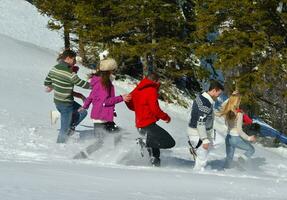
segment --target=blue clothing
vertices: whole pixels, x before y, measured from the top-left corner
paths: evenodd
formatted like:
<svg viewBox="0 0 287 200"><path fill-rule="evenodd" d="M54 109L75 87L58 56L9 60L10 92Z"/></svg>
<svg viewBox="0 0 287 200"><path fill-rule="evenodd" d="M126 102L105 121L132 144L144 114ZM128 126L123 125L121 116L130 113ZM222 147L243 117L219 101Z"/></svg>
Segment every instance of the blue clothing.
<svg viewBox="0 0 287 200"><path fill-rule="evenodd" d="M78 103L74 101L72 104L58 103L55 104L58 111L60 112L61 116L61 125L59 133L57 140L57 143L65 143L68 137L68 133L71 127L75 127L86 117L87 113L87 111L85 110L81 112L76 111L81 107Z"/></svg>
<svg viewBox="0 0 287 200"><path fill-rule="evenodd" d="M226 148L226 157L225 166L226 168L230 168L233 160L235 149L238 148L244 150L246 150L245 151L244 155L248 158L249 158L254 154L255 150L251 143L243 139L242 137L238 136L233 136L229 134L228 133L225 140Z"/></svg>

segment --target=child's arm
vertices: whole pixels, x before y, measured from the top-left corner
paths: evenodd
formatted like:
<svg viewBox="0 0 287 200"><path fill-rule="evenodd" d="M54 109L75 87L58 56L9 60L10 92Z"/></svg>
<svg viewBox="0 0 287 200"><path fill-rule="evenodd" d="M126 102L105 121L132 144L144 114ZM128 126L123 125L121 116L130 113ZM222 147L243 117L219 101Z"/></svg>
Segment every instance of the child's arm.
<svg viewBox="0 0 287 200"><path fill-rule="evenodd" d="M104 101L104 106L114 106L114 105L123 101L128 102L131 100L131 95L129 94L122 94L122 95L114 97L108 98Z"/></svg>
<svg viewBox="0 0 287 200"><path fill-rule="evenodd" d="M253 139L253 137L252 136L248 136L242 129L243 121L243 113L239 112L237 115L237 120L236 124L237 122L237 127L238 133L242 138L248 141L252 141Z"/></svg>
<svg viewBox="0 0 287 200"><path fill-rule="evenodd" d="M85 99L84 104L82 107L85 109L88 109L93 99L93 92L91 91L88 97Z"/></svg>
<svg viewBox="0 0 287 200"><path fill-rule="evenodd" d="M120 95L121 96L112 97L108 98L104 101L103 106L107 107L110 106L114 106L114 105L123 101L123 97Z"/></svg>
<svg viewBox="0 0 287 200"><path fill-rule="evenodd" d="M151 94L148 100L148 103L154 115L155 116L159 119L164 120L162 121L169 122L171 120L168 114L162 111L159 105L158 101L158 97L157 90L153 89L152 89L150 94Z"/></svg>
<svg viewBox="0 0 287 200"><path fill-rule="evenodd" d="M73 91L73 96L79 98L83 100L83 102L84 102L86 98L83 94Z"/></svg>
<svg viewBox="0 0 287 200"><path fill-rule="evenodd" d="M52 91L53 87L52 85L51 72L49 71L48 75L46 77L44 82L44 86L46 86L46 88L50 88L45 91L49 92Z"/></svg>
<svg viewBox="0 0 287 200"><path fill-rule="evenodd" d="M89 82L83 80L78 77L76 73L73 73L71 77L71 79L73 83L74 84L85 89L89 89L90 87L90 86Z"/></svg>
<svg viewBox="0 0 287 200"><path fill-rule="evenodd" d="M130 110L134 111L134 106L132 98L129 102L125 102L127 106Z"/></svg>

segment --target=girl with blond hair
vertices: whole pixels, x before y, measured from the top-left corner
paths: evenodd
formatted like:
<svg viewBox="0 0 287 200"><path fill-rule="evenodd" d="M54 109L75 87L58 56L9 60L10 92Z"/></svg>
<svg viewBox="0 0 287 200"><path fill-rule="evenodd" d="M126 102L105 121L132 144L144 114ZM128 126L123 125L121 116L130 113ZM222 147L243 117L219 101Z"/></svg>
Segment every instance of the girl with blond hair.
<svg viewBox="0 0 287 200"><path fill-rule="evenodd" d="M255 136L249 136L242 130L243 120L243 114L239 108L239 107L241 100L241 95L238 93L233 93L226 104L223 106L220 112L220 116L222 116L225 118L225 122L228 128L228 133L225 140L226 146L226 153L225 168L229 168L232 167L232 163L236 147L240 149L245 150L244 154L240 156L238 160L244 162L250 158L254 153L255 152L254 148L251 144L250 142L255 142L256 140Z"/></svg>

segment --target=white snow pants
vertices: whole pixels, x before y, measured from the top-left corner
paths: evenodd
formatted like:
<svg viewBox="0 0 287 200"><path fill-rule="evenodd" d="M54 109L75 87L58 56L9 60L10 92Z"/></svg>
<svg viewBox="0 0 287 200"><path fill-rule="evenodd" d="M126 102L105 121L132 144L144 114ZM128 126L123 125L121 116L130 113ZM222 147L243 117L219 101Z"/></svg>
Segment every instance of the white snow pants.
<svg viewBox="0 0 287 200"><path fill-rule="evenodd" d="M198 147L196 151L197 155L195 162L194 169L197 170L204 170L204 168L206 165L209 151L212 144L210 142L209 147L207 150L203 148L202 144ZM189 127L187 131L188 135L191 145L195 148L197 145L200 139L199 134L198 135L197 129ZM213 139L209 140L212 141L212 140Z"/></svg>

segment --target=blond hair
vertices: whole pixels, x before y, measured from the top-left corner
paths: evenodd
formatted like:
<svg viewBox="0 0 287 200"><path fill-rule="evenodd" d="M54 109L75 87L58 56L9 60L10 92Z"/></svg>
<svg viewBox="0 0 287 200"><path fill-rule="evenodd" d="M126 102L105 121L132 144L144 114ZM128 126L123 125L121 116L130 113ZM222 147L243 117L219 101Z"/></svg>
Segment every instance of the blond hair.
<svg viewBox="0 0 287 200"><path fill-rule="evenodd" d="M234 93L236 94L232 94L228 100L228 102L224 105L219 113L219 115L224 117L227 122L231 122L235 120L236 118L236 109L238 109L240 104L241 99L241 95L238 93Z"/></svg>

